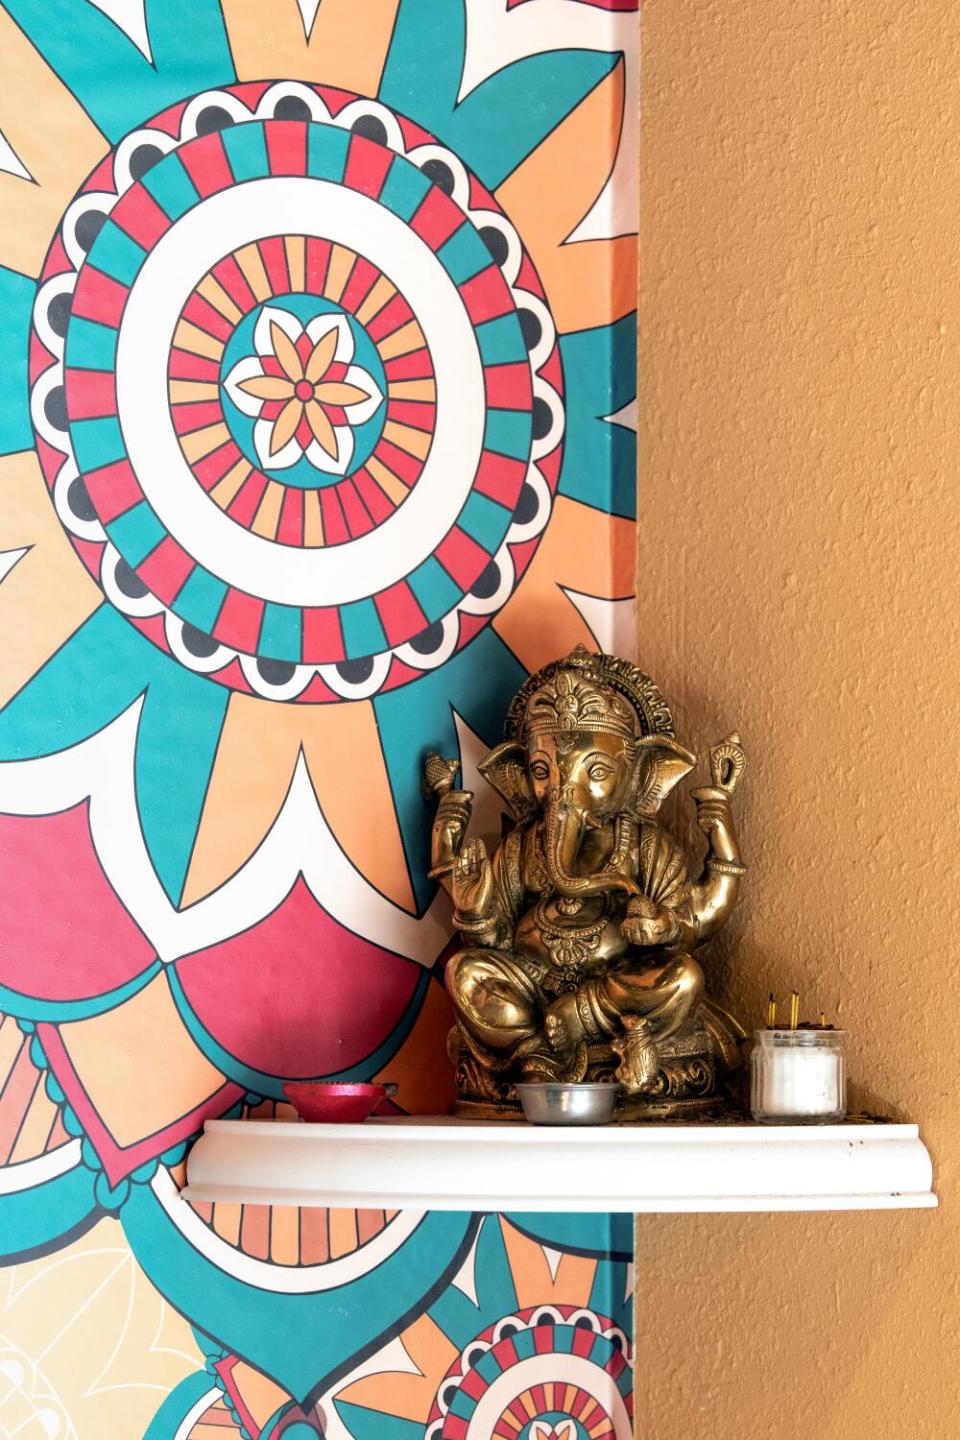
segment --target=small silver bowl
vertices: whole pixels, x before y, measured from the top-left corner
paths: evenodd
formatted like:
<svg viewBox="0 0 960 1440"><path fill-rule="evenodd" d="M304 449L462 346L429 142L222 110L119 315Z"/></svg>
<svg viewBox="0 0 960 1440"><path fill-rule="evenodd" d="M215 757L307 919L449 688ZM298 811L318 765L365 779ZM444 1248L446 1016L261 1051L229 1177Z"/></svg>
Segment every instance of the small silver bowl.
<svg viewBox="0 0 960 1440"><path fill-rule="evenodd" d="M537 1125L600 1125L609 1123L622 1087L615 1083L571 1083L536 1082L515 1084L527 1120Z"/></svg>

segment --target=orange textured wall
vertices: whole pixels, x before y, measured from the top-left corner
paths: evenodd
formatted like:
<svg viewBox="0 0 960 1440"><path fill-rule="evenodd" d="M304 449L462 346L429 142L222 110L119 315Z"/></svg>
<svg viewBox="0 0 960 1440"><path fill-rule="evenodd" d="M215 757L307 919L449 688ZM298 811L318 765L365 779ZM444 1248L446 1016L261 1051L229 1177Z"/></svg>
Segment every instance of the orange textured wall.
<svg viewBox="0 0 960 1440"><path fill-rule="evenodd" d="M645 4L641 264L640 659L674 700L682 735L701 748L737 723L753 758L743 789L744 840L752 866L744 912L711 961L717 987L756 1024L767 992L798 987L851 1030L856 1102L921 1122L936 1165L940 1212L823 1216L642 1218L638 1232L638 1435L654 1440L759 1436L785 1440L894 1440L958 1435L960 1317L957 1104L960 1007L960 848L957 843L960 730L960 460L960 8L946 0L808 0L800 6L765 0L650 0Z"/></svg>

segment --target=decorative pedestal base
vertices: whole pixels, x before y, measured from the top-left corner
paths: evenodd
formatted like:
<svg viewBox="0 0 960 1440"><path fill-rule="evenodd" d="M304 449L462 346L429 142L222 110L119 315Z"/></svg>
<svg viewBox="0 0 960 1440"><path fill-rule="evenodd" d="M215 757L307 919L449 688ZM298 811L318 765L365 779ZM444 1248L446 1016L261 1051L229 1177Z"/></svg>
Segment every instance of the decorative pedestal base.
<svg viewBox="0 0 960 1440"><path fill-rule="evenodd" d="M693 1123L703 1118L723 1115L729 1108L729 1099L720 1088L719 1067L710 1034L702 1024L695 1023L660 1047L660 1067L653 1089L641 1095L623 1095L616 1109L616 1121L657 1123L667 1120L683 1120ZM455 1066L459 1096L454 1114L465 1119L506 1121L523 1119L522 1108L512 1084L491 1074L470 1054L456 1025L449 1034L448 1053ZM619 1059L607 1043L598 1043L587 1048L585 1079L592 1081L612 1081Z"/></svg>

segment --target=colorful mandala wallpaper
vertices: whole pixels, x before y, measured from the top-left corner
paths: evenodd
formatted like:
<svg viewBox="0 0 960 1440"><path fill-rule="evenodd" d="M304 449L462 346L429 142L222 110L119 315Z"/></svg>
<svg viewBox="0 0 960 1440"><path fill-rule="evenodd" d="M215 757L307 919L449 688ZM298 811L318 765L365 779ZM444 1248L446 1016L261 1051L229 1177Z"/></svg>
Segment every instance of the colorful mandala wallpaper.
<svg viewBox="0 0 960 1440"><path fill-rule="evenodd" d="M0 9L0 1372L0 1440L309 1440L627 1440L631 1433L629 1218L192 1207L178 1197L186 1149L208 1116L281 1114L287 1077L391 1078L403 1112L444 1111L452 1099L443 975L450 911L426 879L429 816L418 789L424 749L460 755L480 830L500 832L498 800L475 770L524 674L580 641L631 653L635 450L636 4L629 0L8 0Z"/></svg>

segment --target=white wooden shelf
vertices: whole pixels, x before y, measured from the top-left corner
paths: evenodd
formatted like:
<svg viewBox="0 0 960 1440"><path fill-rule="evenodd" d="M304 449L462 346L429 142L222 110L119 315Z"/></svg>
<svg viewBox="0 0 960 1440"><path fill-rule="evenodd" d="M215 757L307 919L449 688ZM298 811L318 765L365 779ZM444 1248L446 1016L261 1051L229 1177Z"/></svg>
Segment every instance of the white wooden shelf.
<svg viewBox="0 0 960 1440"><path fill-rule="evenodd" d="M616 1125L601 1127L535 1127L520 1123L477 1123L448 1118L398 1117L352 1125L210 1120L188 1157L186 1200L376 1209L642 1213L927 1208L936 1206L930 1158L915 1125L886 1123L762 1126L745 1123L697 1125Z"/></svg>

